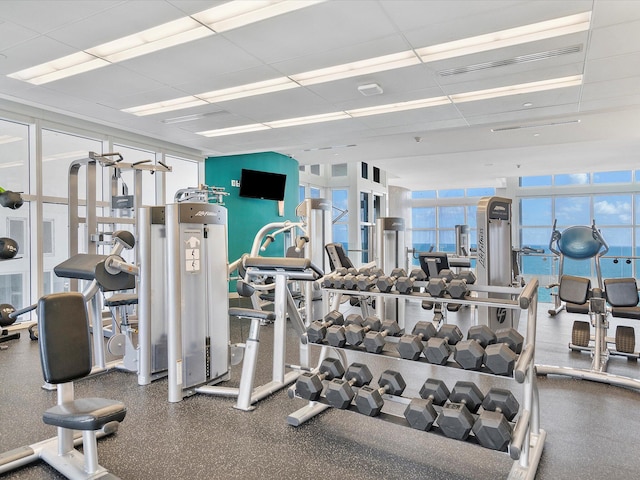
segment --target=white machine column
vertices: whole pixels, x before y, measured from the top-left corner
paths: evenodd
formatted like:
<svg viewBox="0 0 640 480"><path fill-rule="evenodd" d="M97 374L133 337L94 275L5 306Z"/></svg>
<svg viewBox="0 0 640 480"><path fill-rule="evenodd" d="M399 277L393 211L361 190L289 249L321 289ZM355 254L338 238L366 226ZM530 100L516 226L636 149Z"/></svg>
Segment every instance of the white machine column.
<svg viewBox="0 0 640 480"><path fill-rule="evenodd" d="M512 232L511 228L512 208L512 199L500 197L485 197L480 200L477 209L477 260L476 269L477 285L484 286L511 287L513 274L512 255ZM510 309L483 306L478 308L478 323L487 325L493 330L501 328L517 328L519 317ZM477 296L496 298L512 298L510 293L494 293L490 294L479 292Z"/></svg>
<svg viewBox="0 0 640 480"><path fill-rule="evenodd" d="M376 255L375 262L388 276L394 268L406 268L405 261L405 223L403 218L395 217L381 217L376 220L376 228L375 249ZM376 303L376 315L382 320L388 319L399 321L404 318L404 312L405 302L394 298L387 298L385 299L379 299Z"/></svg>

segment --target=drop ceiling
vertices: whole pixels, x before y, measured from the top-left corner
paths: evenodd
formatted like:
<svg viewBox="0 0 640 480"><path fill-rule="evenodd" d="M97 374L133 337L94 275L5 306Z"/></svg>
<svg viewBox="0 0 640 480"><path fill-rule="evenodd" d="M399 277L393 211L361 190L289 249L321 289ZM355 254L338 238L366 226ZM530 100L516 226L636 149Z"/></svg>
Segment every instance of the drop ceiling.
<svg viewBox="0 0 640 480"><path fill-rule="evenodd" d="M187 147L207 156L274 151L292 156L302 164L327 164L365 161L386 171L390 184L416 189L450 186L499 185L502 177L637 168L640 148L640 0L519 1L395 0L331 0L235 29L63 79L36 86L6 75L204 10L225 2L190 0L77 0L59 1L3 0L0 4L0 106L24 104ZM508 47L262 95L221 102L147 116L135 116L122 109L222 89L447 42L588 11L592 12L590 30ZM208 138L197 132L489 89L583 74L580 86L356 118ZM384 93L362 96L357 87L377 83Z"/></svg>

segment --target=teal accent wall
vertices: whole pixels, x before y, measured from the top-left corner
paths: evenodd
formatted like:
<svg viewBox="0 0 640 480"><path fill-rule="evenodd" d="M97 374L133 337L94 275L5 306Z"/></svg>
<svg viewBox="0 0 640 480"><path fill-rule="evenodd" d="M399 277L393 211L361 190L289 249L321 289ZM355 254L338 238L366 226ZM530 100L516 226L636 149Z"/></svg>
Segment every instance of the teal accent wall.
<svg viewBox="0 0 640 480"><path fill-rule="evenodd" d="M295 210L298 204L299 166L297 161L291 157L273 152L214 157L208 157L205 161L205 184L212 186L223 187L231 195L225 196L224 203L228 210L228 247L229 261L233 262L245 253L249 253L254 238L259 229L271 222L297 221ZM278 216L278 201L239 197L239 186L233 186L234 181L240 182L242 168L247 169L283 174L287 175L285 187L284 216ZM261 256L281 256L284 248L283 238L280 234Z"/></svg>

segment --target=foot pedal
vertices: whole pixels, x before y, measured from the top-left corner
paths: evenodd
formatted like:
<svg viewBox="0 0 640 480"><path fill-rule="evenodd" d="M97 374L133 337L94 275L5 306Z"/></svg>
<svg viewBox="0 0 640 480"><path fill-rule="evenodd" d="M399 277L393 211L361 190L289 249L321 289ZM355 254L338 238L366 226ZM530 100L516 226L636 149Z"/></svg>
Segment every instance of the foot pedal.
<svg viewBox="0 0 640 480"><path fill-rule="evenodd" d="M589 345L590 337L590 327L588 322L580 321L574 321L572 329L571 343L577 346L586 347Z"/></svg>
<svg viewBox="0 0 640 480"><path fill-rule="evenodd" d="M623 353L635 353L635 332L633 327L625 326L617 326L616 330L615 339L616 350Z"/></svg>

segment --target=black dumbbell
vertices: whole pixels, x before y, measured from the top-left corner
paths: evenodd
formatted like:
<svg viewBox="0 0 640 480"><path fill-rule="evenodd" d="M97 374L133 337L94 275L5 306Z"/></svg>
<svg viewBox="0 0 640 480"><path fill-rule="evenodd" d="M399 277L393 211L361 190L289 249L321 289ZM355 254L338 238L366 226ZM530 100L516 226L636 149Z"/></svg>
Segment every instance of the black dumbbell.
<svg viewBox="0 0 640 480"><path fill-rule="evenodd" d="M9 259L14 258L17 254L19 250L18 243L14 240L10 238L6 237L0 237L0 259Z"/></svg>
<svg viewBox="0 0 640 480"><path fill-rule="evenodd" d="M317 372L305 372L300 375L296 381L296 391L299 396L307 400L313 401L317 401L320 397L323 387L323 380L331 380L335 378L340 378L345 372L343 367L340 361L334 358L325 358L321 363Z"/></svg>
<svg viewBox="0 0 640 480"><path fill-rule="evenodd" d="M334 310L326 314L323 321L314 321L307 329L307 338L310 343L321 343L324 339L328 328L333 325L342 325L344 322L343 314L336 310Z"/></svg>
<svg viewBox="0 0 640 480"><path fill-rule="evenodd" d="M12 209L16 209L20 208L23 204L23 199L20 192L14 192L9 190L5 190L0 187L0 206Z"/></svg>
<svg viewBox="0 0 640 480"><path fill-rule="evenodd" d="M347 343L353 346L357 346L361 344L364 339L367 332L372 331L379 331L382 325L381 320L374 316L368 316L360 326L356 325L350 325L345 329L346 339Z"/></svg>
<svg viewBox="0 0 640 480"><path fill-rule="evenodd" d="M381 412L384 402L382 395L386 394L395 395L401 395L406 387L406 384L400 373L392 370L386 370L381 375L378 381L379 389L374 389L368 386L364 386L360 388L356 396L355 403L357 410L361 413L368 416L377 416Z"/></svg>
<svg viewBox="0 0 640 480"><path fill-rule="evenodd" d="M506 343L512 351L513 350L517 354L521 354L524 342L524 338L518 331L513 328L503 328L499 329L495 332L496 338L496 343Z"/></svg>
<svg viewBox="0 0 640 480"><path fill-rule="evenodd" d="M367 352L377 354L382 352L385 344L385 338L388 336L396 336L402 331L396 321L386 320L382 322L381 330L376 332L372 331L367 332L363 341L364 346Z"/></svg>
<svg viewBox="0 0 640 480"><path fill-rule="evenodd" d="M512 428L509 422L513 420L517 414L519 409L519 404L511 391L497 388L492 388L487 394L482 404L483 410L473 426L472 430L478 442L484 447L496 450L505 451L512 437Z"/></svg>
<svg viewBox="0 0 640 480"><path fill-rule="evenodd" d="M459 343L456 347L454 355L454 359L464 370L480 370L484 362L485 349L489 345L495 343L497 337L487 325L477 325L471 327L468 331L467 336L467 340Z"/></svg>
<svg viewBox="0 0 640 480"><path fill-rule="evenodd" d="M342 284L342 279L347 273L347 269L343 267L339 267L332 273L323 277L322 286L326 288L340 288Z"/></svg>
<svg viewBox="0 0 640 480"><path fill-rule="evenodd" d="M434 404L441 406L446 402L450 394L446 385L442 380L434 379L427 379L421 388L419 393L421 398L413 398L404 411L405 418L412 428L425 431L430 429L437 417L437 413L433 406Z"/></svg>
<svg viewBox="0 0 640 480"><path fill-rule="evenodd" d="M475 420L472 413L476 413L483 401L483 395L479 388L472 382L458 381L455 385L449 398L449 402L443 406L437 418L437 422L438 426L447 437L462 440L467 439L473 427Z"/></svg>
<svg viewBox="0 0 640 480"><path fill-rule="evenodd" d="M449 324L443 324L435 337L432 337L428 340L424 350L424 355L428 362L433 364L442 365L446 364L451 353L452 349L451 345L455 345L463 339L463 334L457 325Z"/></svg>
<svg viewBox="0 0 640 480"><path fill-rule="evenodd" d="M366 365L358 363L353 363L347 369L342 379L335 378L328 383L325 394L328 404L335 408L344 409L349 407L355 395L352 387L361 387L370 383L373 377L370 371Z"/></svg>
<svg viewBox="0 0 640 480"><path fill-rule="evenodd" d="M395 284L395 287L398 292L402 294L408 294L412 293L415 289L414 285L416 281L422 281L426 280L426 275L422 269L413 269L408 276L402 276L398 278Z"/></svg>
<svg viewBox="0 0 640 480"><path fill-rule="evenodd" d="M401 268L394 268L389 276L381 276L377 279L376 284L377 287L380 292L386 293L390 292L394 284L398 278L406 276L405 270Z"/></svg>
<svg viewBox="0 0 640 480"><path fill-rule="evenodd" d="M353 325L361 326L363 322L362 316L358 314L351 314L346 317L343 325L333 325L327 329L325 339L330 346L342 348L346 344L347 340L345 329L346 327Z"/></svg>
<svg viewBox="0 0 640 480"><path fill-rule="evenodd" d="M425 321L421 321L416 323L411 335L403 335L399 340L397 347L398 352L401 358L405 359L416 360L419 358L424 348L423 342L427 341L437 333L436 329L432 322Z"/></svg>
<svg viewBox="0 0 640 480"><path fill-rule="evenodd" d="M6 327L12 325L15 321L15 319L10 317L10 314L14 313L16 310L12 305L8 304L0 304L0 327Z"/></svg>

